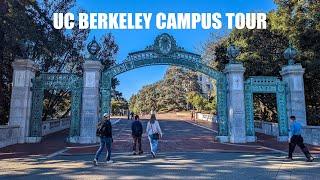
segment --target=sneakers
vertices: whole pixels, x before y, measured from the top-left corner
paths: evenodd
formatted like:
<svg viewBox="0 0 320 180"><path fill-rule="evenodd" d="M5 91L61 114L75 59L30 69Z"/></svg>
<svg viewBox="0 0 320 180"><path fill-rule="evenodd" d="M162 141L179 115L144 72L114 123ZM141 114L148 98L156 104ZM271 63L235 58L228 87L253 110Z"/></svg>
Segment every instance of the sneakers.
<svg viewBox="0 0 320 180"><path fill-rule="evenodd" d="M143 151L141 151L137 154L140 155L144 154L143 153Z"/></svg>
<svg viewBox="0 0 320 180"><path fill-rule="evenodd" d="M113 160L110 160L105 163L109 164L112 164L113 162Z"/></svg>
<svg viewBox="0 0 320 180"><path fill-rule="evenodd" d="M99 160L95 159L93 161L94 166L97 166L98 165L98 161Z"/></svg>
<svg viewBox="0 0 320 180"><path fill-rule="evenodd" d="M294 159L291 157L287 156L286 159L292 161Z"/></svg>
<svg viewBox="0 0 320 180"><path fill-rule="evenodd" d="M309 159L308 157L306 161L309 162L313 162L314 161L314 157L311 156Z"/></svg>
<svg viewBox="0 0 320 180"><path fill-rule="evenodd" d="M134 155L138 155L137 154L134 150L132 154Z"/></svg>

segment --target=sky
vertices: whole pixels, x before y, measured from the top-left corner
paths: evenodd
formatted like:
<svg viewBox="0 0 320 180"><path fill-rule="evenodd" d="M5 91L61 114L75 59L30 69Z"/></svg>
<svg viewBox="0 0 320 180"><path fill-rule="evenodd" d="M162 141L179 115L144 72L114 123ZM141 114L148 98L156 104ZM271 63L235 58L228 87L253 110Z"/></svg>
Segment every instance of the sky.
<svg viewBox="0 0 320 180"><path fill-rule="evenodd" d="M222 14L229 12L239 13L254 12L268 12L277 7L272 0L188 0L89 0L77 0L77 5L88 13L130 12L132 13L139 12L150 12L154 14L161 12L167 13L170 12L188 12L192 13L213 12L211 13L218 12ZM214 30L204 30L200 28L193 30L158 30L154 27L152 27L148 30L91 30L89 39L95 36L99 39L104 34L110 32L114 35L116 42L119 46L119 52L117 55L117 63L122 62L130 52L142 50L147 46L152 44L157 35L164 33L168 33L174 36L178 45L191 52L199 53L203 43L207 42L212 34L217 34L222 35L228 32L226 29ZM118 91L122 92L125 98L129 99L132 94L136 94L144 85L150 84L162 79L166 70L167 66L149 66L130 71L119 75L116 77L120 80L120 84L117 88Z"/></svg>

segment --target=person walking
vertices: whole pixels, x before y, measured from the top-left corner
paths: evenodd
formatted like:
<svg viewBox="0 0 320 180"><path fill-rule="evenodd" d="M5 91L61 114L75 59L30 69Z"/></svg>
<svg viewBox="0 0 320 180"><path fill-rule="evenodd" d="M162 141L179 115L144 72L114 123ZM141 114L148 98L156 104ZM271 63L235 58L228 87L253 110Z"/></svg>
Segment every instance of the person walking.
<svg viewBox="0 0 320 180"><path fill-rule="evenodd" d="M107 164L113 163L113 161L111 159L111 146L113 142L112 133L112 125L110 121L110 117L108 113L105 113L103 116L103 120L99 122L96 133L100 138L100 146L95 155L95 157L93 161L94 165L97 166L99 157L101 154L104 148L105 146L107 150L107 154L106 158Z"/></svg>
<svg viewBox="0 0 320 180"><path fill-rule="evenodd" d="M195 121L195 111L193 110L191 110L191 121Z"/></svg>
<svg viewBox="0 0 320 180"><path fill-rule="evenodd" d="M290 116L290 118L292 122L290 129L290 135L291 137L289 141L289 151L287 159L292 160L292 155L295 149L295 147L297 144L305 155L307 159L308 162L312 162L314 159L311 155L309 151L306 146L305 146L303 142L303 138L301 135L301 131L302 127L301 123L297 122L295 116Z"/></svg>
<svg viewBox="0 0 320 180"><path fill-rule="evenodd" d="M142 122L141 124L140 119L138 115L135 115L135 121L131 123L133 124L131 126L133 141L133 155L139 154L139 155L143 154L141 141L143 132ZM137 144L138 146L139 151L137 152L136 153L136 148Z"/></svg>
<svg viewBox="0 0 320 180"><path fill-rule="evenodd" d="M159 140L162 136L163 135L158 121L157 122L155 114L151 114L151 117L148 123L147 122L147 126L146 130L150 144L151 154L154 159L155 159L158 148L158 142Z"/></svg>
<svg viewBox="0 0 320 180"><path fill-rule="evenodd" d="M132 112L130 113L131 117L131 120L135 119L134 118L134 112Z"/></svg>

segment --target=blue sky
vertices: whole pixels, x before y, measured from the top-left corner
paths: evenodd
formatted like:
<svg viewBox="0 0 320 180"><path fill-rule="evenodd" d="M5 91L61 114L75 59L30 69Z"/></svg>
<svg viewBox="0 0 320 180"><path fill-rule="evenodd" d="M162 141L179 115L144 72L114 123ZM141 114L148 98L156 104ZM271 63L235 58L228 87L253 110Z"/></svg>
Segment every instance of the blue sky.
<svg viewBox="0 0 320 180"><path fill-rule="evenodd" d="M89 0L77 0L77 4L80 8L84 9L89 13L98 12L96 13L105 12L105 13L112 12L150 12L154 14L161 12L167 13L170 12L219 12L223 14L227 12L244 12L268 12L276 7L272 0L198 0ZM120 50L117 56L117 62L123 61L129 52L131 52L144 49L147 45L151 45L157 35L165 32L174 36L177 42L177 44L189 51L199 53L199 47L209 39L211 33L216 33L221 34L227 31L225 29L217 30L205 30L201 29L193 30L158 30L152 26L149 30L92 30L90 34L91 37L95 36L99 37L108 32L111 32L115 37L116 41L119 46ZM129 99L132 94L137 92L145 85L150 84L159 80L162 78L167 67L165 66L151 66L137 69L122 74L116 77L120 80L120 85L116 88L121 92L122 92L125 98Z"/></svg>

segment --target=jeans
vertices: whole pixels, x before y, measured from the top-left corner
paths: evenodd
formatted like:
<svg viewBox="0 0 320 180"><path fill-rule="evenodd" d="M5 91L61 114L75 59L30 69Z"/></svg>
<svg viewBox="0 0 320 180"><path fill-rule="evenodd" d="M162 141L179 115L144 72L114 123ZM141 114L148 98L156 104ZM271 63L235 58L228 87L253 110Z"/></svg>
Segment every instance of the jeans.
<svg viewBox="0 0 320 180"><path fill-rule="evenodd" d="M100 146L96 153L95 158L95 159L99 160L98 159L102 152L105 146L107 149L107 159L105 160L109 161L111 156L111 152L112 138L102 137L100 137Z"/></svg>
<svg viewBox="0 0 320 180"><path fill-rule="evenodd" d="M153 140L151 136L153 135L149 135L148 138L150 143L151 153L152 151L155 155L157 153L158 147L158 141L160 140L154 139Z"/></svg>
<svg viewBox="0 0 320 180"><path fill-rule="evenodd" d="M311 156L311 155L308 150L306 146L304 145L302 136L300 135L293 135L291 138L289 145L289 152L288 157L291 158L292 158L292 155L294 151L296 145L298 145L307 158L310 158Z"/></svg>
<svg viewBox="0 0 320 180"><path fill-rule="evenodd" d="M143 152L142 151L141 138L141 137L142 136L133 136L133 151L136 152L136 147L138 143L139 153Z"/></svg>

